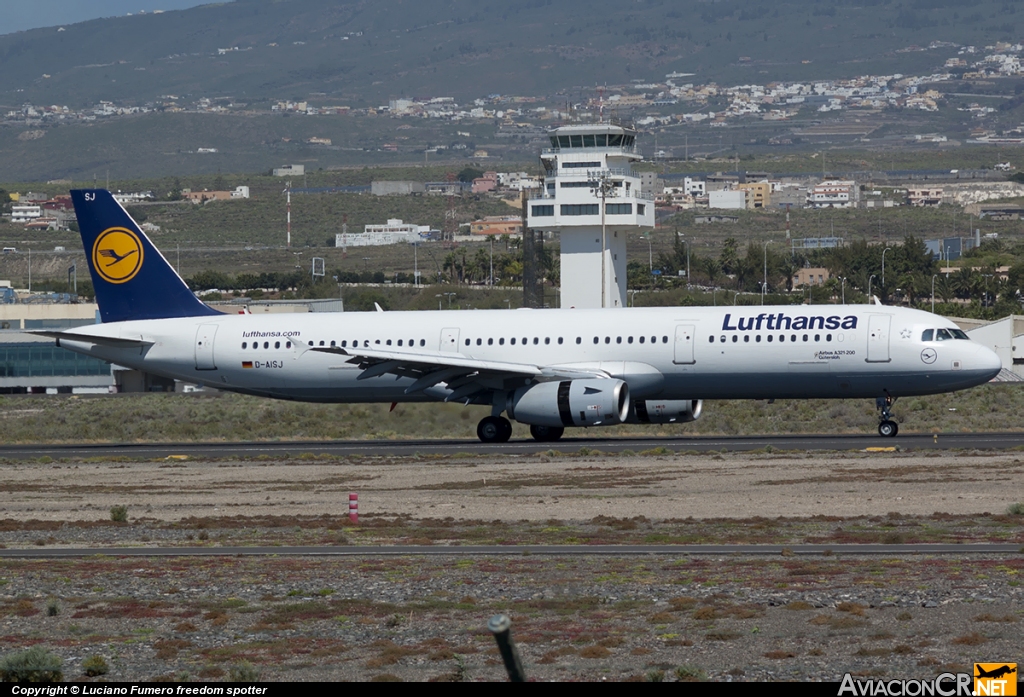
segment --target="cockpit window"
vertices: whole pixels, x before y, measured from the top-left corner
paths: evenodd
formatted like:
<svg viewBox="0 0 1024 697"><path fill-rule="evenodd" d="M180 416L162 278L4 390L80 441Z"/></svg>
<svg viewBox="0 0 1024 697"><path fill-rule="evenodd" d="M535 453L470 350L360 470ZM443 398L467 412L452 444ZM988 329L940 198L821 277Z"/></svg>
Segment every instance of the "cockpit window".
<svg viewBox="0 0 1024 697"><path fill-rule="evenodd" d="M945 329L936 329L936 335L935 340L938 341L950 340L953 338L949 331Z"/></svg>
<svg viewBox="0 0 1024 697"><path fill-rule="evenodd" d="M956 339L970 340L969 336L961 329L950 329L949 331L953 334Z"/></svg>
<svg viewBox="0 0 1024 697"><path fill-rule="evenodd" d="M922 335L922 342L928 342L933 341L934 333L934 329L925 329Z"/></svg>

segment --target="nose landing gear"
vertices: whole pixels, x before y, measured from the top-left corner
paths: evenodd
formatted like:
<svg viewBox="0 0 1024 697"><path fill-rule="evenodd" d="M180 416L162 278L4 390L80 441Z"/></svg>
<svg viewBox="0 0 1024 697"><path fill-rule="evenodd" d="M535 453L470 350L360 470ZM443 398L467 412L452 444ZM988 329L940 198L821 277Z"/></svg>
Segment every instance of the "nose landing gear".
<svg viewBox="0 0 1024 697"><path fill-rule="evenodd" d="M895 437L898 433L898 425L891 417L891 408L896 399L887 394L885 397L880 397L876 399L876 407L880 412L880 422L878 428L879 435L885 437Z"/></svg>

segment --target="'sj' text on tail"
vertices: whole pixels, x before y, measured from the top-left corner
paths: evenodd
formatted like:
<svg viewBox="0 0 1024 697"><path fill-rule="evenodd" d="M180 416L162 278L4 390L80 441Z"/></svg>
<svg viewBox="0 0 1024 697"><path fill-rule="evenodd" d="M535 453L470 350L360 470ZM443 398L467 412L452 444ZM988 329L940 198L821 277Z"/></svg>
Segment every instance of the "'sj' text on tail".
<svg viewBox="0 0 1024 697"><path fill-rule="evenodd" d="M106 189L71 190L72 198L86 256L103 322L217 315L221 314L200 301L146 236L138 225Z"/></svg>

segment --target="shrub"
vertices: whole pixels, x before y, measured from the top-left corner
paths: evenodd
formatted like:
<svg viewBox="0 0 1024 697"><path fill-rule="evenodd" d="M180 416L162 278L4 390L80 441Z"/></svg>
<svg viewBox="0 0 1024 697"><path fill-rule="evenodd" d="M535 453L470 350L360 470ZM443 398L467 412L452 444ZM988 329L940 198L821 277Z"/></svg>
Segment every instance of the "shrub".
<svg viewBox="0 0 1024 697"><path fill-rule="evenodd" d="M675 673L678 680L686 682L702 682L708 679L706 672L700 667L689 665L683 665L676 668Z"/></svg>
<svg viewBox="0 0 1024 697"><path fill-rule="evenodd" d="M0 662L0 679L4 682L59 682L63 680L62 659L39 645L25 651L5 656Z"/></svg>
<svg viewBox="0 0 1024 697"><path fill-rule="evenodd" d="M110 508L110 517L113 522L122 523L127 522L128 516L128 510L126 506L120 505L115 505Z"/></svg>
<svg viewBox="0 0 1024 697"><path fill-rule="evenodd" d="M50 599L47 604L46 611L47 616L53 617L58 615L60 612L60 607L59 602L55 599Z"/></svg>
<svg viewBox="0 0 1024 697"><path fill-rule="evenodd" d="M235 665L230 668L230 680L233 682L252 683L260 680L260 674L258 668L248 661L244 661Z"/></svg>
<svg viewBox="0 0 1024 697"><path fill-rule="evenodd" d="M1009 515L1024 515L1024 503L1018 502L1007 507L1006 512Z"/></svg>
<svg viewBox="0 0 1024 697"><path fill-rule="evenodd" d="M85 659L82 664L83 671L87 676L94 677L104 675L109 672L109 666L103 657L99 655L94 655Z"/></svg>

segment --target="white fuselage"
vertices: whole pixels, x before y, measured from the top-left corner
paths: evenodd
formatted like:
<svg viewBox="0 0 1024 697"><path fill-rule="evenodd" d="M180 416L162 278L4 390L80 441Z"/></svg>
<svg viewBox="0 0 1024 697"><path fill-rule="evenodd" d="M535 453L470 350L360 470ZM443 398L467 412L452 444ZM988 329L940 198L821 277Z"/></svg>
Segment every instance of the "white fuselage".
<svg viewBox="0 0 1024 697"><path fill-rule="evenodd" d="M924 330L954 326L948 320L922 311L875 305L820 305L816 306L639 308L610 310L516 310L242 315L119 322L78 328L75 334L142 340L146 346L127 348L61 338L61 346L121 365L180 380L276 398L329 402L442 401L450 392L444 383L409 395L405 391L413 380L389 374L358 380L362 370L341 355L309 350L321 347L360 347L405 353L444 352L475 359L541 366L575 367L602 372L627 382L633 399L736 399L880 397L931 394L967 388L990 380L1001 368L996 353L970 340L923 341Z"/></svg>

